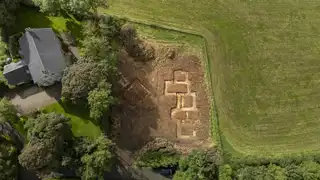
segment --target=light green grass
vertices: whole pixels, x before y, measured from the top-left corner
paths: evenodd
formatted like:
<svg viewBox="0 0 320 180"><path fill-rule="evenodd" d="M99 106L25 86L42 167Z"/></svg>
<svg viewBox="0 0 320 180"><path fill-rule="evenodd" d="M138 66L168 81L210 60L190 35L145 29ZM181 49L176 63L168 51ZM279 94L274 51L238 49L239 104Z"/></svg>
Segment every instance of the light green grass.
<svg viewBox="0 0 320 180"><path fill-rule="evenodd" d="M297 153L305 151L320 151L320 144L317 137L320 133L320 111L319 107L320 97L320 50L320 2L305 0L297 1L293 0L255 1L243 0L239 1L229 0L203 0L199 1L189 0L134 0L110 0L110 8L104 12L149 24L155 24L202 35L206 39L207 49L211 64L209 64L212 80L213 88L219 119L219 129L223 136L224 144L228 143L234 150L244 154L258 155L262 154L273 155L287 153Z"/></svg>
<svg viewBox="0 0 320 180"><path fill-rule="evenodd" d="M186 33L182 33L177 31L168 30L168 29L151 26L139 23L136 23L132 22L137 31L139 35L145 38L158 40L163 41L170 43L182 44L186 43L200 50L201 51L203 51L204 45L204 40L201 36L191 35Z"/></svg>
<svg viewBox="0 0 320 180"><path fill-rule="evenodd" d="M73 107L63 104L56 103L43 108L45 112L54 112L62 114L69 118L72 126L72 130L73 134L77 137L84 136L95 138L97 138L101 133L101 131L99 127L93 123L91 119L88 116L86 112L88 112L87 110L82 107L75 106Z"/></svg>

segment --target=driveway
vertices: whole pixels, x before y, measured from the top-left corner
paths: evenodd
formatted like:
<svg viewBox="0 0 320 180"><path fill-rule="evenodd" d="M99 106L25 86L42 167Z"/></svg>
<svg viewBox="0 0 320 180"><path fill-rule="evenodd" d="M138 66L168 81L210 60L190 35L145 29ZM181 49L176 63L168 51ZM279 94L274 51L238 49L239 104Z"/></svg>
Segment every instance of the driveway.
<svg viewBox="0 0 320 180"><path fill-rule="evenodd" d="M10 100L13 104L17 106L18 110L21 114L26 114L31 113L31 112L41 108L57 102L60 99L61 95L61 86L59 85L55 85L44 89L39 87L35 85L28 87L20 87L16 89L13 90L6 95Z"/></svg>

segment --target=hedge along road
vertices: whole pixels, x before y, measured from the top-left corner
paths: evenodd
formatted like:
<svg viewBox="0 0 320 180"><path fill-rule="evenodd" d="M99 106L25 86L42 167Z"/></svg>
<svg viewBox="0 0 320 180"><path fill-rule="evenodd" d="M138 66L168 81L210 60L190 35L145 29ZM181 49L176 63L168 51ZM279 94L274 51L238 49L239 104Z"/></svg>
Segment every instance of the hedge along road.
<svg viewBox="0 0 320 180"><path fill-rule="evenodd" d="M303 0L299 1L288 0L284 1L241 1L227 0L221 1L203 0L199 1L189 0L180 1L176 0L110 0L110 7L106 12L119 16L143 22L147 24L158 24L201 35L206 39L208 52L211 63L208 68L211 72L214 96L217 104L219 117L219 127L224 140L223 144L229 144L235 150L244 154L271 154L294 153L305 151L315 151L320 149L320 144L316 138L320 132L319 107L318 103L320 99L319 47L320 33L320 2Z"/></svg>

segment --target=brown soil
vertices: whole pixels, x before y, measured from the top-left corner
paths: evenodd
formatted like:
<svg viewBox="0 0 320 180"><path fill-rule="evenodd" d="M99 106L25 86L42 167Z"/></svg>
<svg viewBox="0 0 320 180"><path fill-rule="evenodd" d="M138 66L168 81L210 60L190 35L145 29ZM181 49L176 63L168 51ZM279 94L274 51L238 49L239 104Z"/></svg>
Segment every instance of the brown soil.
<svg viewBox="0 0 320 180"><path fill-rule="evenodd" d="M176 146L182 149L186 149L198 148L202 146L207 146L211 143L210 136L209 107L204 78L204 73L200 61L196 56L184 55L175 51L175 59L166 58L166 45L155 44L155 60L147 62L140 62L136 61L125 52L121 51L119 69L121 74L118 88L120 104L112 110L114 119L119 121L120 127L116 129L115 140L119 147L131 151L136 151L149 141L157 137L162 137L174 142Z"/></svg>

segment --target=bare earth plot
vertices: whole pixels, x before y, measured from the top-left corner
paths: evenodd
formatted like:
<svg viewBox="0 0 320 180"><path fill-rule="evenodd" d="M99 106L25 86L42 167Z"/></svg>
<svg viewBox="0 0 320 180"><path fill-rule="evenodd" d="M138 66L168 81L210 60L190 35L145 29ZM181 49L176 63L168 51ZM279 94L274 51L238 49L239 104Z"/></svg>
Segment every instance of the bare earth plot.
<svg viewBox="0 0 320 180"><path fill-rule="evenodd" d="M139 62L135 61L124 52L121 54L119 69L121 73L121 78L119 82L121 85L119 92L122 92L121 100L121 104L113 111L118 120L121 121L120 127L117 133L116 140L121 149L136 150L150 140L156 137L163 137L175 142L178 147L185 149L196 147L207 146L211 142L210 137L209 105L207 96L202 67L199 59L195 56L186 56L182 55L173 59L165 58L165 50L166 46L158 46L157 53L157 59L149 62Z"/></svg>

